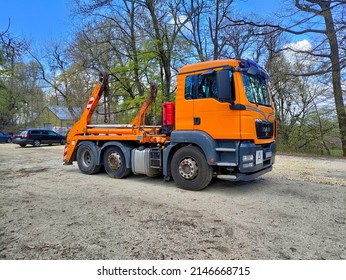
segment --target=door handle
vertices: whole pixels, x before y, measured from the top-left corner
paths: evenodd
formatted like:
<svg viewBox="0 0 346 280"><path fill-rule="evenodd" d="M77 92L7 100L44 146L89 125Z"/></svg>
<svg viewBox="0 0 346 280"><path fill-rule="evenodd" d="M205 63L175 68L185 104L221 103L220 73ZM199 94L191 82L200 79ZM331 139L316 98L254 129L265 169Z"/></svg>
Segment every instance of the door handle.
<svg viewBox="0 0 346 280"><path fill-rule="evenodd" d="M200 117L194 117L194 125L200 125L201 124L201 120Z"/></svg>

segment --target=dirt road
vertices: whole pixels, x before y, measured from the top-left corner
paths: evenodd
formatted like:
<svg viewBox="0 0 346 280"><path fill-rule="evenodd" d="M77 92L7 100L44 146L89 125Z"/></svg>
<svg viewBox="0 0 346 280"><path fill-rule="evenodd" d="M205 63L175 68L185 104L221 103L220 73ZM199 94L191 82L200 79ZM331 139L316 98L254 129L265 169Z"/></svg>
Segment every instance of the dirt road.
<svg viewBox="0 0 346 280"><path fill-rule="evenodd" d="M342 159L332 159L286 156L277 156L274 171L254 181L246 183L234 183L214 179L208 188L199 192L187 191L177 188L174 182L164 183L162 179L134 175L122 180L111 179L107 174L82 175L76 165L66 166L62 165L63 146L30 147L22 148L14 144L0 144L0 259L346 259L346 161Z"/></svg>

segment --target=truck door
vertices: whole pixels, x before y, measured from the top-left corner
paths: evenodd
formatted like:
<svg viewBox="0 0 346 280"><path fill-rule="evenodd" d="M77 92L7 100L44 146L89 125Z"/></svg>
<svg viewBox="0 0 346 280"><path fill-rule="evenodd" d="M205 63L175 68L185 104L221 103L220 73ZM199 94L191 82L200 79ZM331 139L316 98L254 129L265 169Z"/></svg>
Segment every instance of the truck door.
<svg viewBox="0 0 346 280"><path fill-rule="evenodd" d="M223 88L220 80L218 77L217 71L213 70L209 71L203 74L196 75L195 78L196 90L194 98L193 115L193 130L201 130L208 133L210 135L215 139L240 139L240 110L230 110L230 100L235 101L236 99L235 85L232 72L227 70L230 85L227 89ZM229 100L227 101L221 99L221 91L225 90L229 90L230 92L226 94L229 96Z"/></svg>

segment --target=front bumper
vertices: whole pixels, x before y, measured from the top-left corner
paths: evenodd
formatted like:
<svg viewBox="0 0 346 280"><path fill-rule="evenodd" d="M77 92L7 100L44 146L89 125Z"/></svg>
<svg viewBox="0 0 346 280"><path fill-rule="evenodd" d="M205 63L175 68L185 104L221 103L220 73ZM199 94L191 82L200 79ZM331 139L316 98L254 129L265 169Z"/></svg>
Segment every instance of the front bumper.
<svg viewBox="0 0 346 280"><path fill-rule="evenodd" d="M254 173L238 173L235 175L217 175L218 180L219 179L233 181L251 181L255 179L260 176L264 175L266 173L271 171L272 170L272 166L269 167L264 169L256 172Z"/></svg>
<svg viewBox="0 0 346 280"><path fill-rule="evenodd" d="M256 145L251 142L245 142L241 143L239 150L239 172L242 174L251 174L259 172L267 169L273 165L275 161L276 148L276 144L274 140L274 142L266 145Z"/></svg>

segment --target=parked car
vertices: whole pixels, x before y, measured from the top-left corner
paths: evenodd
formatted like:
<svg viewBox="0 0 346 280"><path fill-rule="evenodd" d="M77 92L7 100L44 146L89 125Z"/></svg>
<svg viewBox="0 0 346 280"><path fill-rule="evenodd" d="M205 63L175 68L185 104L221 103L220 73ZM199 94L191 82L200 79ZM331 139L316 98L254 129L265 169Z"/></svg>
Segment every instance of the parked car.
<svg viewBox="0 0 346 280"><path fill-rule="evenodd" d="M12 136L8 134L4 133L1 131L0 132L0 143L11 143L12 141Z"/></svg>
<svg viewBox="0 0 346 280"><path fill-rule="evenodd" d="M13 143L18 144L22 147L24 147L29 144L35 147L39 147L42 144L46 144L50 145L55 144L59 144L64 145L66 141L66 137L55 132L51 130L43 129L26 129L20 131L18 135L17 133L13 139Z"/></svg>

